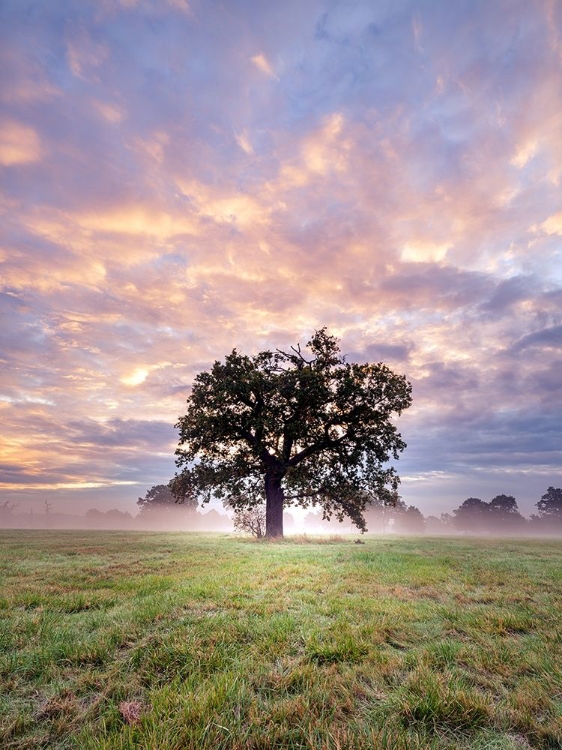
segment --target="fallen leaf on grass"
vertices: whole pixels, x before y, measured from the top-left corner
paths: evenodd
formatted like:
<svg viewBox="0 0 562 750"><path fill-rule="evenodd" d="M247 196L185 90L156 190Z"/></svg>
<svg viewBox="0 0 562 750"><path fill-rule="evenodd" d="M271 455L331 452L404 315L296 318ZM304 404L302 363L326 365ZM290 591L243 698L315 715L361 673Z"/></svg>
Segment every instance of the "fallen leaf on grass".
<svg viewBox="0 0 562 750"><path fill-rule="evenodd" d="M126 723L131 725L137 723L140 719L143 707L142 703L138 701L122 701L119 705L119 711L123 719Z"/></svg>

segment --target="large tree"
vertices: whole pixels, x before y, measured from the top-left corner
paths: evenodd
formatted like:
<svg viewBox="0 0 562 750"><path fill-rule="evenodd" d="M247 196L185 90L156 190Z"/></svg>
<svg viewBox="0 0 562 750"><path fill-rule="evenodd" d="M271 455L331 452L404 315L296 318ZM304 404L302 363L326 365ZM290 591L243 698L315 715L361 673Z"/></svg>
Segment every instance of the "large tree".
<svg viewBox="0 0 562 750"><path fill-rule="evenodd" d="M236 349L221 362L216 361L210 371L200 373L195 379L186 414L179 419L179 446L176 452L179 472L175 481L184 497L201 496L204 503L216 496L234 509L252 507L266 501L266 537L283 535L283 508L287 505L320 505L327 519L334 515L340 520L347 516L361 529L365 528L363 512L370 498L387 488L396 489L399 480L393 467L387 463L406 447L392 420L411 404L411 386L404 376L396 374L383 364L350 364L341 353L337 340L323 329L316 332L303 352L299 345L287 351L264 351L252 356L241 355Z"/></svg>

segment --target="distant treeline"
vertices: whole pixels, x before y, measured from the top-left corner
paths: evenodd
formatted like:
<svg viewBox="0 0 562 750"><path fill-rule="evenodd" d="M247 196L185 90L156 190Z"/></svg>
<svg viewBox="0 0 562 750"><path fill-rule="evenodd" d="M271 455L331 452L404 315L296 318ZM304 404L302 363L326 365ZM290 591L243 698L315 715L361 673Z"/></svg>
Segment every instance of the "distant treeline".
<svg viewBox="0 0 562 750"><path fill-rule="evenodd" d="M369 503L365 512L368 533L427 534L478 534L523 536L530 535L562 535L562 488L549 487L536 504L537 513L526 519L520 512L515 497L503 494L496 496L487 502L471 496L450 513L442 513L439 517L432 515L425 517L417 507L407 504L400 498L395 498L395 504L390 505L382 501ZM230 516L213 509L205 513L192 505L178 504L165 485L157 485L148 490L144 498L138 498L139 513L134 516L128 512L113 509L105 512L92 508L82 516L54 512L51 503L46 502L41 512L18 513L18 505L8 501L0 502L0 528L54 528L220 531L233 531L233 521ZM304 518L304 531L311 533L356 532L350 521L324 520L318 513L310 512ZM284 514L284 527L289 534L296 530L295 518L287 510Z"/></svg>
<svg viewBox="0 0 562 750"><path fill-rule="evenodd" d="M413 505L407 506L400 498L394 507L386 507L382 504L371 506L366 512L367 524L370 532L385 531L391 525L394 532L409 534L452 534L457 533L503 535L562 535L562 489L550 487L536 504L537 512L527 519L520 513L515 497L503 494L497 495L488 502L478 498L470 497L451 513L443 513L438 517L431 515L426 517Z"/></svg>
<svg viewBox="0 0 562 750"><path fill-rule="evenodd" d="M35 510L25 513L18 512L18 505L7 501L0 504L0 528L62 529L149 530L189 530L212 531L231 531L233 527L232 518L213 509L206 512L191 509L187 510L180 505L171 506L165 509L153 509L133 515L129 512L113 509L104 512L96 508L89 509L83 516L57 512L48 506L39 513Z"/></svg>
<svg viewBox="0 0 562 750"><path fill-rule="evenodd" d="M442 513L439 517L432 515L425 517L415 505L407 505L401 498L395 498L395 504L391 505L383 502L373 502L366 507L365 516L369 533L426 534L432 535L477 534L524 536L545 535L562 535L562 489L550 487L536 504L537 513L526 519L520 512L515 497L503 494L496 496L488 502L472 497L467 499L451 513ZM310 513L305 518L305 528L312 525L324 532L334 532L353 529L335 520L320 520L316 514Z"/></svg>

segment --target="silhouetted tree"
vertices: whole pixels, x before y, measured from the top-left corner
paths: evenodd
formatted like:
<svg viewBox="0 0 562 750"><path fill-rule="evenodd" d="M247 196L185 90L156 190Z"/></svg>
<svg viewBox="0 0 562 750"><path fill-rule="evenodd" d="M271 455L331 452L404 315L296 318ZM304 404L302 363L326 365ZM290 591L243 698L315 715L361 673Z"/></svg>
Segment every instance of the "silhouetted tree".
<svg viewBox="0 0 562 750"><path fill-rule="evenodd" d="M287 529L293 531L295 530L295 526L296 524L294 516L286 510L283 514L283 519L284 529Z"/></svg>
<svg viewBox="0 0 562 750"><path fill-rule="evenodd" d="M520 532L525 528L526 520L519 512L516 500L513 496L501 494L494 497L490 502L488 506L488 521L490 530L496 533L507 534Z"/></svg>
<svg viewBox="0 0 562 750"><path fill-rule="evenodd" d="M391 456L396 459L405 446L392 420L393 414L399 414L411 404L411 387L405 377L394 373L384 364L349 364L342 355L336 339L323 329L316 332L307 345L311 354L306 357L299 346L288 351L264 351L249 358L233 350L224 363L216 361L210 371L197 375L188 404L187 414L179 419L179 446L177 450L178 482L185 498L201 495L204 503L216 496L237 510L251 507L266 501L266 536L272 537L283 535L283 510L285 505L321 505L325 516L348 517L361 529L366 528L363 514L369 493L376 493L385 487L396 488L399 481L394 469L386 466Z"/></svg>
<svg viewBox="0 0 562 750"><path fill-rule="evenodd" d="M219 513L216 509L212 509L207 512L208 513L202 514L197 513L197 522L196 526L203 529L211 531L227 531L232 529L233 523L227 515Z"/></svg>
<svg viewBox="0 0 562 750"><path fill-rule="evenodd" d="M536 504L538 511L538 516L543 520L548 520L557 523L562 523L562 489L550 486L547 491Z"/></svg>
<svg viewBox="0 0 562 750"><path fill-rule="evenodd" d="M98 521L102 519L105 513L96 508L90 508L85 514L85 518L91 521Z"/></svg>
<svg viewBox="0 0 562 750"><path fill-rule="evenodd" d="M139 516L145 517L149 514L154 514L159 516L172 514L177 515L180 508L177 501L177 495L172 492L173 479L168 485L157 485L152 487L148 490L143 498L139 497L137 503L140 509ZM197 507L197 499L190 495L184 499L184 503L182 513L195 511ZM175 490L179 494L180 490L176 485Z"/></svg>
<svg viewBox="0 0 562 750"><path fill-rule="evenodd" d="M427 534L432 535L446 534L449 530L446 526L441 519L433 515L430 515L425 518L425 530Z"/></svg>
<svg viewBox="0 0 562 750"><path fill-rule="evenodd" d="M449 531L453 530L455 525L454 520L455 522L454 516L446 512L440 514L440 520L444 527L448 529Z"/></svg>
<svg viewBox="0 0 562 750"><path fill-rule="evenodd" d="M380 490L377 494L369 494L367 503L364 514L368 528L367 530L373 533L385 533L390 522L395 516L396 512L406 511L406 506L396 490L385 487Z"/></svg>
<svg viewBox="0 0 562 750"><path fill-rule="evenodd" d="M98 528L128 528L132 526L133 522L133 516L128 512L117 509L113 509L103 512L96 508L92 508L87 511L84 517L89 527Z"/></svg>
<svg viewBox="0 0 562 750"><path fill-rule="evenodd" d="M52 526L54 520L52 516L52 503L46 499L44 500L45 514L45 525L47 529Z"/></svg>
<svg viewBox="0 0 562 750"><path fill-rule="evenodd" d="M345 520L339 520L335 518L328 519L317 513L309 512L304 516L304 526L305 532L314 533L323 533L340 534L349 530L345 524Z"/></svg>
<svg viewBox="0 0 562 750"><path fill-rule="evenodd" d="M425 533L425 519L422 513L417 507L410 505L403 511L395 514L394 528L397 533L414 534L421 534Z"/></svg>
<svg viewBox="0 0 562 750"><path fill-rule="evenodd" d="M461 531L471 533L475 533L482 532L487 530L489 507L487 503L478 498L470 498L464 501L458 508L453 511L455 526Z"/></svg>
<svg viewBox="0 0 562 750"><path fill-rule="evenodd" d="M18 505L7 500L0 504L0 527L4 527L8 528L12 527L15 523L14 511L17 506Z"/></svg>

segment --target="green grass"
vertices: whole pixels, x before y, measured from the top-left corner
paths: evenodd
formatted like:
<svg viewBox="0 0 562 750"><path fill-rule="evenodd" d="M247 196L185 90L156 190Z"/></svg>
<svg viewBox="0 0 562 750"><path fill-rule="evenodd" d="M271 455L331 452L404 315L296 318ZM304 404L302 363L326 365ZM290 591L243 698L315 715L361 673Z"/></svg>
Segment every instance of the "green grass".
<svg viewBox="0 0 562 750"><path fill-rule="evenodd" d="M337 748L473 748L491 750L562 747L562 541L367 538L365 545L354 545L351 540L319 541L299 539L268 543L217 535L102 532L10 532L0 532L0 748L148 748L152 749ZM140 710L140 718L127 723L125 701Z"/></svg>

